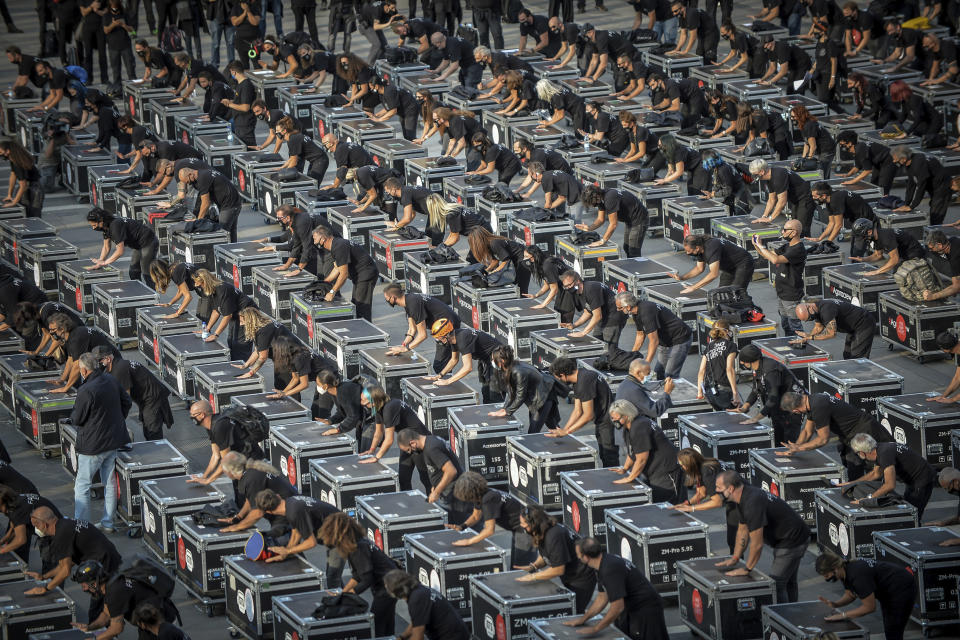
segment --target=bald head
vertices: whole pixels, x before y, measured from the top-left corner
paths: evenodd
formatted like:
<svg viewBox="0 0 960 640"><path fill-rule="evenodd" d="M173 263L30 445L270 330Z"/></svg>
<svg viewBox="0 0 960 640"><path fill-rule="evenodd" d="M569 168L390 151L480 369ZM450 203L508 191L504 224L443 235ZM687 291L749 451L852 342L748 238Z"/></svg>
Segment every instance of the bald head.
<svg viewBox="0 0 960 640"><path fill-rule="evenodd" d="M202 426L208 429L211 425L212 417L214 412L210 403L205 400L199 400L191 405L190 410L190 417L198 426Z"/></svg>
<svg viewBox="0 0 960 640"><path fill-rule="evenodd" d="M651 369L649 365L645 360L639 358L634 360L630 363L628 372L632 376L640 380L644 379L648 375L650 374Z"/></svg>
<svg viewBox="0 0 960 640"><path fill-rule="evenodd" d="M803 321L808 321L813 314L816 313L816 305L812 303L801 303L796 306L795 312L798 320Z"/></svg>
<svg viewBox="0 0 960 640"><path fill-rule="evenodd" d="M197 170L186 168L181 169L178 175L178 180L181 182L189 183L195 180L198 174Z"/></svg>
<svg viewBox="0 0 960 640"><path fill-rule="evenodd" d="M438 48L441 48L445 46L446 38L441 32L436 32L431 35L430 40L430 44Z"/></svg>
<svg viewBox="0 0 960 640"><path fill-rule="evenodd" d="M31 512L31 518L34 520L45 523L55 523L58 519L54 512L48 506L42 506L35 509Z"/></svg>
<svg viewBox="0 0 960 640"><path fill-rule="evenodd" d="M799 233L802 231L802 224L799 220L795 219L791 219L784 224L783 229Z"/></svg>
<svg viewBox="0 0 960 640"><path fill-rule="evenodd" d="M334 151L338 143L338 139L332 133L327 133L322 137L321 141L324 146Z"/></svg>
<svg viewBox="0 0 960 640"><path fill-rule="evenodd" d="M552 16L548 22L548 26L552 29L557 29L561 27L562 23L558 16Z"/></svg>

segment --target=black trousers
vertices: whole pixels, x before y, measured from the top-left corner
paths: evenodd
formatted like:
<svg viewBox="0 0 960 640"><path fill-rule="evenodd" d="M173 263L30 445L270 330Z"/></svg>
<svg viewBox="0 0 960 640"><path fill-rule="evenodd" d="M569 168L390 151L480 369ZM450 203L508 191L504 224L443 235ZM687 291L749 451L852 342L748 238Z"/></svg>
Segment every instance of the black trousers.
<svg viewBox="0 0 960 640"><path fill-rule="evenodd" d="M755 268L752 260L750 263L739 267L735 272L720 271L719 284L720 287L728 286L732 285L746 289L751 282Z"/></svg>
<svg viewBox="0 0 960 640"><path fill-rule="evenodd" d="M592 599L596 584L596 580L585 580L582 582L573 582L565 579L561 575L561 581L564 586L575 594L575 609L577 614L582 614L586 609Z"/></svg>
<svg viewBox="0 0 960 640"><path fill-rule="evenodd" d="M642 255L642 246L648 230L648 222L639 224L627 225L624 234L624 252L628 258L639 257Z"/></svg>
<svg viewBox="0 0 960 640"><path fill-rule="evenodd" d="M58 54L61 61L64 65L71 64L68 60L67 51L67 46L72 39L75 26L74 20L80 16L78 11L76 16L59 14L56 14L56 29L58 40Z"/></svg>
<svg viewBox="0 0 960 640"><path fill-rule="evenodd" d="M241 208L240 206L227 208L219 210L219 225L229 232L231 243L237 243L237 230L238 220Z"/></svg>
<svg viewBox="0 0 960 640"><path fill-rule="evenodd" d="M550 430L558 428L560 419L559 410L554 399L550 398L537 410L530 409L530 422L527 434L539 433L545 425Z"/></svg>
<svg viewBox="0 0 960 640"><path fill-rule="evenodd" d="M473 17L474 25L478 31L480 44L489 47L491 46L491 35L493 39L493 48L499 50L504 48L504 41L501 23L501 16L498 10L491 9L473 9ZM572 17L572 0L562 0L566 4L570 4L570 11ZM555 2L559 0L551 0L551 5Z"/></svg>
<svg viewBox="0 0 960 640"><path fill-rule="evenodd" d="M109 83L109 75L108 71L105 38L103 30L99 28L88 32L81 32L80 37L81 53L82 65L87 72L89 79L89 83L93 84L93 49L97 50L101 82L105 84Z"/></svg>
<svg viewBox="0 0 960 640"><path fill-rule="evenodd" d="M858 358L869 358L875 333L875 323L870 323L869 325L859 328L854 332L847 334L844 345L843 356L844 359Z"/></svg>
<svg viewBox="0 0 960 640"><path fill-rule="evenodd" d="M295 23L295 30L303 32L304 22L306 21L310 35L316 42L318 39L318 33L316 19L316 4L309 6L292 6Z"/></svg>
<svg viewBox="0 0 960 640"><path fill-rule="evenodd" d="M135 63L133 51L130 47L123 49L108 49L108 56L113 75L112 82L119 86L124 78L122 74L122 67L126 68L126 79L131 79L135 77Z"/></svg>
<svg viewBox="0 0 960 640"><path fill-rule="evenodd" d="M432 488L432 484L422 454L418 453L408 453L402 452L399 457L398 470L398 478L401 491L408 491L412 489L412 477L415 466L426 493L429 493Z"/></svg>
<svg viewBox="0 0 960 640"><path fill-rule="evenodd" d="M909 622L910 617L916 597L916 586L910 594L897 594L903 597L896 603L881 602L881 609L885 638L888 640L903 640L904 632L905 628Z"/></svg>
<svg viewBox="0 0 960 640"><path fill-rule="evenodd" d="M373 279L367 280L362 280L354 283L351 302L355 305L356 309L357 317L372 322L372 307L373 295L377 280L377 275Z"/></svg>
<svg viewBox="0 0 960 640"><path fill-rule="evenodd" d="M930 499L934 487L932 482L920 486L908 485L904 494L904 500L918 509L918 520L922 521L923 515L926 507Z"/></svg>
<svg viewBox="0 0 960 640"><path fill-rule="evenodd" d="M395 631L395 616L396 600L384 594L374 594L371 606L371 612L374 618L375 635L378 637L393 636Z"/></svg>
<svg viewBox="0 0 960 640"><path fill-rule="evenodd" d="M171 428L174 422L171 408L167 397L145 403L140 409L140 417L143 428L144 436L144 440L158 440L163 439L163 427L165 425Z"/></svg>
<svg viewBox="0 0 960 640"><path fill-rule="evenodd" d="M151 263L157 258L159 246L159 241L158 241L144 248L132 251L131 256L131 261L128 273L131 280L143 280L146 284L152 288L153 284L149 277L149 268Z"/></svg>

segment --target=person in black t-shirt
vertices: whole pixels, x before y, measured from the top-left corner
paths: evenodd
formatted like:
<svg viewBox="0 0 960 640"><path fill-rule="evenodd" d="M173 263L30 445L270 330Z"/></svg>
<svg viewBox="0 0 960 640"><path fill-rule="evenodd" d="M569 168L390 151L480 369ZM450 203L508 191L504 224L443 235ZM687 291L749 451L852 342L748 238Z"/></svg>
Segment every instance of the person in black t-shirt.
<svg viewBox="0 0 960 640"><path fill-rule="evenodd" d="M736 547L730 559L716 563L717 567L727 568L737 565L749 547L749 554L744 561L745 567L733 569L725 573L729 576L748 576L759 562L765 544L773 548L773 560L768 574L775 580L777 603L798 602L798 588L797 575L811 535L807 525L794 509L781 499L757 487L745 486L738 472L728 470L719 474L716 481L716 489L726 500L736 504L740 519Z"/></svg>
<svg viewBox="0 0 960 640"><path fill-rule="evenodd" d="M296 54L296 49L293 45L286 43L281 37L269 35L263 38L262 45L262 52L268 54L272 57L272 61L268 63L261 58L258 62L260 69L268 69L278 73L281 63L285 65L285 70L277 74L275 78L288 78L295 75L299 69L299 60Z"/></svg>
<svg viewBox="0 0 960 640"><path fill-rule="evenodd" d="M575 297L577 309L582 309L582 315L564 328L577 329L584 328L571 332L570 337L576 338L591 335L599 328L601 338L611 352L618 348L620 337L627 318L625 314L618 309L615 301L616 295L606 284L595 281L584 281L577 271L570 270L560 275L561 286Z"/></svg>
<svg viewBox="0 0 960 640"><path fill-rule="evenodd" d="M770 167L765 159L758 158L750 162L749 169L750 173L764 184L768 194L763 214L757 222L770 222L783 213L786 205L790 204L792 217L802 222L802 236L809 236L815 206L812 196L809 183L796 173L783 167Z"/></svg>
<svg viewBox="0 0 960 640"><path fill-rule="evenodd" d="M115 358L110 349L101 346L93 348L92 353L104 370L112 374L138 407L140 420L145 440L158 440L163 438L163 427L171 428L175 424L169 402L169 389L144 365L136 361Z"/></svg>
<svg viewBox="0 0 960 640"><path fill-rule="evenodd" d="M195 282L202 295L212 299L212 309L206 330L210 334L202 336L207 342L214 342L230 326L227 340L231 360L247 361L254 345L243 337L238 313L245 308L257 306L252 299L231 283L222 282L207 270L199 269L195 277Z"/></svg>
<svg viewBox="0 0 960 640"><path fill-rule="evenodd" d="M870 434L860 433L851 438L850 447L860 459L872 464L873 468L866 475L844 484L882 481L881 486L866 497L876 498L895 491L898 479L906 488L903 494L904 500L917 508L917 520L923 522L923 514L931 496L936 480L936 472L926 459L912 450L905 444L890 442L878 443ZM856 500L854 505L862 501Z"/></svg>
<svg viewBox="0 0 960 640"><path fill-rule="evenodd" d="M455 72L458 72L458 78L462 87L479 88L482 80L483 67L474 59L474 48L472 44L462 38L451 36L447 36L440 32L435 32L430 37L430 43L440 53L442 60L438 67L429 73L437 74L437 80L445 80Z"/></svg>
<svg viewBox="0 0 960 640"><path fill-rule="evenodd" d="M303 553L317 546L316 534L327 517L340 512L335 506L308 496L294 495L284 498L270 488L261 490L256 496L256 507L266 514L286 518L290 527L290 536L288 542L281 546L270 546L268 550L277 555L267 559L266 563L283 562L291 556ZM325 573L327 588L339 588L341 584L341 577L344 560L332 549L328 549Z"/></svg>
<svg viewBox="0 0 960 640"><path fill-rule="evenodd" d="M400 345L392 348L386 355L410 351L427 339L430 329L436 321L442 318L448 319L458 329L461 323L459 315L447 304L435 297L421 294L405 293L402 284L394 282L387 285L383 291L384 300L392 307L399 305L404 308L408 323L408 330ZM435 373L439 372L449 360L451 351L447 345L437 343L434 360L432 366Z"/></svg>
<svg viewBox="0 0 960 640"><path fill-rule="evenodd" d="M668 309L657 303L639 300L637 296L627 290L616 295L615 302L618 310L627 316L633 316L637 332L631 352L639 352L645 341L648 345L646 360L648 364L656 360L654 371L658 379L671 378L679 378L693 338L691 330L685 322Z"/></svg>
<svg viewBox="0 0 960 640"><path fill-rule="evenodd" d="M763 403L760 408L760 416L770 418L774 431L775 442L788 442L796 438L801 429L799 416L780 408L783 395L790 392L805 393L803 385L795 376L793 371L780 362L762 355L758 346L750 344L743 347L739 353L739 361L742 368L753 373L753 385L749 396L735 411L746 414L758 399ZM748 424L757 422L760 418L748 418L741 423Z"/></svg>
<svg viewBox="0 0 960 640"><path fill-rule="evenodd" d="M234 487L236 503L241 510L233 517L219 519L219 522L226 524L220 531L224 533L247 530L255 527L258 520L264 517L270 524L270 536L285 543L289 531L289 523L286 517L266 513L257 506L256 498L264 489L270 489L285 499L297 494L297 490L281 472L264 460L251 459L237 451L231 451L222 457L222 466L225 474L236 483Z"/></svg>
<svg viewBox="0 0 960 640"><path fill-rule="evenodd" d="M283 140L279 137L278 126L281 120L291 116L280 109L270 109L264 100L258 98L251 105L251 110L257 119L265 122L268 128L268 136L263 143L249 147L250 150L263 150L270 146L271 143L274 143L273 153L279 153Z"/></svg>
<svg viewBox="0 0 960 640"><path fill-rule="evenodd" d="M448 512L448 520L453 524L459 524L466 520L469 507L455 498L453 488L457 479L463 472L459 458L452 451L447 442L435 435L425 435L416 429L409 428L400 431L397 437L398 447L405 453L420 454L430 477L431 488L427 499L429 503L436 504Z"/></svg>
<svg viewBox="0 0 960 640"><path fill-rule="evenodd" d="M528 37L534 41L532 52L541 53L547 57L553 56L560 50L560 37L549 28L549 22L546 16L534 14L531 9L523 8L518 13L518 22L520 37L518 52L522 53L526 51Z"/></svg>
<svg viewBox="0 0 960 640"><path fill-rule="evenodd" d="M930 255L935 261L938 259L945 262L947 266L937 269L943 273L947 273L951 279L950 284L938 291L925 290L923 294L925 300L936 300L949 298L960 292L960 237L948 237L942 230L933 230L928 233L925 242Z"/></svg>
<svg viewBox="0 0 960 640"><path fill-rule="evenodd" d="M726 540L730 555L735 550L736 536L739 525L739 518L735 504L724 500L723 496L716 489L716 478L724 469L723 464L715 458L703 456L699 451L689 447L678 451L678 461L685 474L688 486L694 488L694 495L678 505L671 505L671 509L683 512L694 513L723 507L726 513Z"/></svg>
<svg viewBox="0 0 960 640"><path fill-rule="evenodd" d="M82 631L105 629L98 637L115 638L122 634L125 626L124 620L133 621L133 614L136 607L142 604L150 604L156 607L167 622L172 622L180 616L173 602L162 597L146 580L130 578L123 574L111 576L97 560L89 560L78 565L73 572L72 578L74 582L80 583L83 591L90 594L92 599L102 599L102 609L96 618L90 618L88 623L75 625Z"/></svg>
<svg viewBox="0 0 960 640"><path fill-rule="evenodd" d="M505 270L508 265L513 265L515 274L514 281L518 287L521 295L527 293L532 274L529 268L524 262L524 245L500 235L494 234L482 226L477 226L470 233L468 237L468 244L470 253L478 263L485 265L484 269L491 281L495 275Z"/></svg>
<svg viewBox="0 0 960 640"><path fill-rule="evenodd" d="M523 503L508 493L489 487L486 479L478 473L466 470L456 481L454 487L454 497L463 503L472 507L472 514L461 524L448 524L447 527L461 532L482 523L482 529L472 537L452 542L453 546L473 546L493 536L497 526L512 533L511 566L527 565L537 558L529 536L521 525L520 516L525 508Z"/></svg>
<svg viewBox="0 0 960 640"><path fill-rule="evenodd" d="M330 416L314 415L314 419L322 425L330 425L329 429L324 430L321 435L327 436L342 433L354 433L358 451L367 451L371 448L373 437L373 424L364 422L366 418L362 398L362 385L348 380L342 380L336 371L323 370L316 378L316 386L318 395L332 395L334 405Z"/></svg>
<svg viewBox="0 0 960 640"><path fill-rule="evenodd" d="M359 452L361 456L371 456L360 460L360 464L371 464L380 461L387 453L401 431L411 430L422 435L431 435L418 416L406 403L399 399L390 399L380 386L368 385L362 389L360 401L361 406L372 414L377 428L369 448ZM428 492L432 486L431 478L428 472L421 452L407 451L401 450L398 467L398 482L401 491L409 491L412 487L411 481L414 467L418 470L419 477L424 487Z"/></svg>
<svg viewBox="0 0 960 640"><path fill-rule="evenodd" d="M129 22L135 22L125 12L122 0L110 0L106 13L102 16L103 30L105 34L106 53L113 72L113 85L121 86L121 61L126 70L127 78L135 78L135 61L133 53L130 34L135 32L135 27L130 25Z"/></svg>
<svg viewBox="0 0 960 640"><path fill-rule="evenodd" d="M731 338L730 323L723 319L718 319L708 334L709 341L703 354L698 372L697 391L697 399L706 399L717 412L735 408L741 403L737 387L737 370L738 346Z"/></svg>
<svg viewBox="0 0 960 640"><path fill-rule="evenodd" d="M379 274L376 265L366 249L362 246L341 238L335 238L329 227L321 226L313 230L313 240L316 245L331 253L335 265L325 280L333 285L325 297L326 301L333 301L349 277L353 285L351 301L356 307L357 316L372 322L373 293Z"/></svg>
<svg viewBox="0 0 960 640"><path fill-rule="evenodd" d="M876 329L876 317L862 308L846 301L834 299L821 299L798 304L796 308L796 316L801 321L813 320L814 326L810 332L797 332L803 340L825 340L833 338L838 332L847 333L843 351L843 359L858 358L869 358Z"/></svg>
<svg viewBox="0 0 960 640"><path fill-rule="evenodd" d="M80 375L78 361L82 355L101 345L109 347L114 353L115 357L121 357L120 353L104 333L74 322L67 314L55 313L48 320L49 333L64 348L67 358L57 382L59 386L50 393L65 393L79 381Z"/></svg>
<svg viewBox="0 0 960 640"><path fill-rule="evenodd" d="M14 317L20 304L28 303L36 306L44 304L47 300L45 293L30 280L10 274L0 274L0 330L6 330L15 325Z"/></svg>
<svg viewBox="0 0 960 640"><path fill-rule="evenodd" d="M420 639L433 640L469 640L471 637L463 620L454 607L435 589L422 585L416 578L401 570L397 569L390 572L383 578L386 592L398 600L406 601L410 621L408 627L396 637L402 640Z"/></svg>
<svg viewBox="0 0 960 640"><path fill-rule="evenodd" d="M143 82L151 82L153 87L163 87L176 86L173 75L175 71L179 76L179 70L173 63L171 57L159 48L151 47L146 40L140 39L135 42L134 49L136 56L141 59L144 66ZM104 75L106 75L106 59L104 58Z"/></svg>
<svg viewBox="0 0 960 640"><path fill-rule="evenodd" d="M137 605L133 613L132 621L143 633L152 634L148 637L158 640L190 640L187 634L181 629L172 623L164 620L163 613L155 606L148 602Z"/></svg>
<svg viewBox="0 0 960 640"><path fill-rule="evenodd" d="M639 414L638 409L629 401L620 399L613 402L609 409L610 418L618 429L624 429L623 439L627 449L627 456L623 467L615 467L613 472L625 475L613 484L631 484L643 475L645 483L652 488L652 496L651 501L657 503L662 502L679 503L686 492L683 482L683 472L679 465L677 449L662 431L648 418Z"/></svg>
<svg viewBox="0 0 960 640"><path fill-rule="evenodd" d="M520 524L532 538L534 545L539 550L539 557L527 566L514 566L515 569L525 569L530 573L516 579L520 582L538 582L559 578L564 587L571 590L575 595L575 611L580 614L585 611L594 592L597 581L596 572L577 559L576 546L577 537L570 529L548 514L540 505L530 505L520 513Z"/></svg>
<svg viewBox="0 0 960 640"><path fill-rule="evenodd" d="M25 207L27 217L41 217L42 209L45 196L41 180L40 172L35 163L31 154L16 140L0 141L0 156L9 162L11 172L7 195L3 201L3 206L21 205Z"/></svg>
<svg viewBox="0 0 960 640"><path fill-rule="evenodd" d="M9 522L6 533L0 538L0 554L13 553L29 566L31 542L35 532L30 520L31 513L40 506L49 508L58 517L62 517L59 511L53 502L33 492L23 493L7 485L0 484L0 512L6 516Z"/></svg>
<svg viewBox="0 0 960 640"><path fill-rule="evenodd" d="M836 154L836 146L833 137L803 105L796 105L791 109L790 116L803 141L803 150L800 158L815 159L825 179L829 179L833 160Z"/></svg>
<svg viewBox="0 0 960 640"><path fill-rule="evenodd" d="M720 35L714 16L709 15L705 10L690 7L680 0L675 0L671 6L673 16L678 18L680 33L674 49L667 52L667 55L684 54L694 53L703 58L704 64L710 65L716 61Z"/></svg>
<svg viewBox="0 0 960 640"><path fill-rule="evenodd" d="M903 640L905 629L913 612L917 595L917 581L912 571L901 564L875 560L862 560L846 561L831 553L825 553L816 558L815 569L828 582L841 581L846 591L836 602L819 595L819 600L834 610L860 600L860 606L850 610L834 613L823 619L829 623L855 619L873 613L879 603L882 613L884 637L890 640Z"/></svg>
<svg viewBox="0 0 960 640"><path fill-rule="evenodd" d="M808 54L801 47L786 41L775 41L773 36L763 36L763 49L767 52L769 61L768 69L758 83L763 84L776 85L782 78L787 77L787 94L799 94L803 86L807 72L812 68L812 62Z"/></svg>
<svg viewBox="0 0 960 640"><path fill-rule="evenodd" d="M796 316L796 307L805 294L804 272L807 256L806 248L803 243L802 226L799 220L788 220L782 228L781 237L786 243L774 250L769 249L755 236L752 240L752 244L760 256L768 261L771 269L775 271L774 285L777 296L781 327L785 336L792 336L803 330L803 326Z"/></svg>
<svg viewBox="0 0 960 640"><path fill-rule="evenodd" d="M858 141L858 133L851 131L842 131L837 138L837 144L841 151L854 157L853 165L848 172L838 176L847 178L840 186L848 186L859 183L869 177L869 182L879 186L883 195L887 195L890 191L897 168L893 163L889 148L886 144L879 142Z"/></svg>
<svg viewBox="0 0 960 640"><path fill-rule="evenodd" d="M228 18L229 23L234 30L234 41L237 57L231 62L237 62L239 71L249 70L251 63L255 69L259 66L259 55L254 44L261 36L259 29L261 19L261 0L239 0L231 9Z"/></svg>
<svg viewBox="0 0 960 640"><path fill-rule="evenodd" d="M862 461L851 448L851 442L856 435L862 433L871 435L876 442L891 442L892 438L885 428L868 412L853 406L829 393L808 394L804 392L794 393L783 393L780 406L784 410L799 415L805 415L806 419L803 429L795 441L784 442L787 451L778 452L777 455L788 456L795 452L817 449L827 444L832 434L839 438L838 451L847 470L849 478L859 478L865 474L865 466Z"/></svg>
<svg viewBox="0 0 960 640"><path fill-rule="evenodd" d="M683 248L687 255L694 256L697 262L696 266L685 274L670 273L669 276L679 281L685 281L695 277L707 270L707 274L697 282L684 288L680 293L687 293L704 287L714 280L719 278L719 287L732 286L746 289L752 280L755 264L753 257L745 250L722 238L714 238L701 234L691 234L684 238Z"/></svg>
<svg viewBox="0 0 960 640"><path fill-rule="evenodd" d="M578 560L596 572L598 593L581 617L563 623L575 627L583 626L593 617L607 610L602 619L578 633L585 635L594 635L614 623L618 629L632 638L647 640L669 640L664 614L663 600L643 572L630 561L611 553L605 553L600 543L595 538L589 537L576 542L576 551Z"/></svg>
<svg viewBox="0 0 960 640"><path fill-rule="evenodd" d="M343 513L335 513L326 518L317 535L324 545L336 550L341 556L346 558L351 568L351 578L343 588L344 593L362 594L369 589L373 597L370 610L374 617L374 630L377 637L394 636L396 599L387 592L383 579L391 572L399 568L393 560L366 538L366 532L354 519Z"/></svg>
<svg viewBox="0 0 960 640"><path fill-rule="evenodd" d="M622 221L625 227L623 248L627 257L640 257L649 224L649 217L647 209L634 195L619 188L609 188L605 189L590 184L582 191L582 200L585 206L597 208L597 219L589 225L579 224L577 228L586 231L592 231L599 228L607 218L608 224L602 235L601 239L587 246L600 247L611 239L618 225Z"/></svg>
<svg viewBox="0 0 960 640"><path fill-rule="evenodd" d="M387 84L378 74L371 80L371 84L380 97L383 109L369 117L376 122L386 122L394 116L398 118L404 139L411 141L417 138L417 132L420 115L420 107L416 97L407 89L399 87L395 84Z"/></svg>
<svg viewBox="0 0 960 640"><path fill-rule="evenodd" d="M225 82L215 80L211 73L204 71L198 75L198 84L204 91L204 98L202 111L209 120L230 120L230 109L226 106L236 95L234 89Z"/></svg>
<svg viewBox="0 0 960 640"><path fill-rule="evenodd" d="M372 65L381 56L384 50L388 45L383 30L389 27L396 21L402 18L397 12L396 0L368 0L360 5L358 13L358 31L370 42L370 51L367 62Z"/></svg>
<svg viewBox="0 0 960 640"><path fill-rule="evenodd" d="M473 371L476 361L478 377L481 384L482 400L485 405L503 400L499 393L495 393L490 389L494 372L491 360L492 353L503 344L496 338L488 333L468 327L464 327L454 330L453 326L446 318L440 318L431 328L431 333L437 341L448 345L451 350L451 358L436 376L427 376L439 387L446 386L463 379ZM457 363L461 363L460 369L449 378L443 377L452 372Z"/></svg>
<svg viewBox="0 0 960 640"><path fill-rule="evenodd" d="M131 280L140 280L149 283L149 266L156 259L159 248L159 240L151 227L138 220L118 218L100 208L94 208L87 213L87 220L93 230L103 232L103 244L100 256L92 261L93 265L87 270L95 270L114 263L122 257L127 246L131 249L131 257L129 276ZM112 242L114 250L110 252Z"/></svg>
<svg viewBox="0 0 960 640"><path fill-rule="evenodd" d="M230 239L233 243L237 242L237 225L242 202L240 194L233 182L218 171L206 169L196 169L184 168L179 171L179 181L185 184L192 185L196 190L200 199L200 206L196 216L200 219L207 217L211 205L218 205L218 221L221 226L230 233Z"/></svg>
<svg viewBox="0 0 960 640"><path fill-rule="evenodd" d="M182 72L182 79L176 91L174 100L180 102L190 98L196 88L201 72L207 71L212 79L221 82L226 82L226 78L215 66L205 63L199 58L195 58L185 52L173 54L173 62Z"/></svg>
<svg viewBox="0 0 960 640"><path fill-rule="evenodd" d="M900 145L891 151L892 162L902 168L907 176L907 187L904 197L906 204L893 210L896 212L909 212L917 208L925 195L929 194L930 222L933 226L942 224L953 196L950 173L938 160L922 151L914 151L908 145Z"/></svg>
<svg viewBox="0 0 960 640"><path fill-rule="evenodd" d="M465 175L488 175L497 170L497 182L508 185L521 169L520 159L513 152L503 145L493 143L484 131L477 131L471 138L471 146L477 151L481 158L479 167L472 171L468 171Z"/></svg>
<svg viewBox="0 0 960 640"><path fill-rule="evenodd" d="M278 137L287 143L288 159L279 169L295 168L302 173L306 162L311 163L307 175L321 185L329 165L329 156L325 148L317 143L313 138L301 132L299 127L294 119L288 116L280 120L277 125Z"/></svg>
<svg viewBox="0 0 960 640"><path fill-rule="evenodd" d="M597 372L579 368L575 360L565 357L559 357L550 365L550 373L560 381L573 387L574 407L572 412L564 426L548 433L548 437L560 437L571 435L591 422L594 423L601 463L605 467L612 467L619 464L619 453L614 434L614 426L609 410L613 396L607 383Z"/></svg>
<svg viewBox="0 0 960 640"><path fill-rule="evenodd" d="M846 189L833 189L828 182L817 182L811 189L813 199L821 207L825 206L828 218L827 223L820 235L809 239L815 242L826 240L833 242L845 227L849 228L853 222L860 218L874 220L875 216L871 207L860 195ZM862 245L857 243L851 237L850 254L853 258L862 256L865 249Z"/></svg>
<svg viewBox="0 0 960 640"><path fill-rule="evenodd" d="M567 216L576 224L580 224L583 211L583 204L581 198L582 187L581 182L568 173L564 173L558 170L547 171L544 165L538 162L531 162L528 166L529 174L533 180L543 191L545 197L543 206L547 209L553 209L559 212L566 210Z"/></svg>
<svg viewBox="0 0 960 640"><path fill-rule="evenodd" d="M0 459L0 484L10 488L19 494L35 494L40 492L30 479L19 472L6 460Z"/></svg>
<svg viewBox="0 0 960 640"><path fill-rule="evenodd" d="M853 236L865 244L868 253L862 257L851 257L851 261L858 262L878 262L886 258L884 264L877 269L864 272L862 276L874 276L892 272L908 261L925 258L925 249L916 238L902 229L881 228L876 220L858 219L853 226Z"/></svg>
<svg viewBox="0 0 960 640"><path fill-rule="evenodd" d="M211 455L204 473L188 477L185 483L190 484L210 485L223 474L223 468L221 462L224 456L231 451L240 451L245 453L248 458L264 459L265 455L259 444L261 443L245 441L240 428L235 421L226 416L215 414L209 402L201 399L190 406L189 417L194 424L207 430L207 436L210 442Z"/></svg>
<svg viewBox="0 0 960 640"><path fill-rule="evenodd" d="M251 81L244 72L245 64L235 59L228 65L227 69L234 81L235 91L235 96L232 100L225 98L221 100L221 104L231 110L233 122L232 130L243 143L249 146L257 144L255 135L256 117L252 111L252 104L256 98L256 89ZM240 47L241 38L238 29L237 40L237 46ZM250 60L245 56L243 60Z"/></svg>

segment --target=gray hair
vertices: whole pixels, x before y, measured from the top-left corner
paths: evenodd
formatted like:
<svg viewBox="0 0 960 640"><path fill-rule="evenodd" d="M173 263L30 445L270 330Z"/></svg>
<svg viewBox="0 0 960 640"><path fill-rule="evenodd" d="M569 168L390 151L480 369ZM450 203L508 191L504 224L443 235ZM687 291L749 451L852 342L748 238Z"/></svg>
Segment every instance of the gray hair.
<svg viewBox="0 0 960 640"><path fill-rule="evenodd" d="M629 307L637 306L640 300L638 299L636 295L629 291L622 291L616 297L616 303L622 306Z"/></svg>
<svg viewBox="0 0 960 640"><path fill-rule="evenodd" d="M474 58L483 58L487 57L491 55L491 50L485 46L481 45L474 48Z"/></svg>
<svg viewBox="0 0 960 640"><path fill-rule="evenodd" d="M651 371L649 364L642 358L637 358L629 363L628 373L636 377L645 377Z"/></svg>
<svg viewBox="0 0 960 640"><path fill-rule="evenodd" d="M249 469L259 471L278 476L282 475L279 470L264 461L251 459L239 452L235 451L231 451L222 458L222 465L225 472L231 476L235 476L240 477L244 471Z"/></svg>
<svg viewBox="0 0 960 640"><path fill-rule="evenodd" d="M609 408L608 413L615 413L631 421L636 418L639 412L636 406L626 399L618 399L613 402Z"/></svg>
<svg viewBox="0 0 960 640"><path fill-rule="evenodd" d="M960 470L952 467L945 467L940 472L938 476L938 481L942 488L943 487L948 485L955 481L960 480Z"/></svg>
<svg viewBox="0 0 960 640"><path fill-rule="evenodd" d="M769 169L768 161L762 158L758 158L751 161L749 165L749 172L753 175L759 175L765 172Z"/></svg>
<svg viewBox="0 0 960 640"><path fill-rule="evenodd" d="M877 445L877 441L869 434L865 433L861 433L854 436L851 441L850 445L854 452L861 453L868 453L876 449Z"/></svg>
<svg viewBox="0 0 960 640"><path fill-rule="evenodd" d="M79 367L87 371L96 371L98 368L98 360L92 353L86 352L79 357L78 361Z"/></svg>
<svg viewBox="0 0 960 640"><path fill-rule="evenodd" d="M913 153L909 145L900 145L891 150L891 155L892 159L897 160L901 160L906 159L911 157Z"/></svg>
<svg viewBox="0 0 960 640"><path fill-rule="evenodd" d="M561 91L560 87L555 84L548 79L543 78L536 83L535 88L539 99L548 102L552 99L552 97L560 93Z"/></svg>

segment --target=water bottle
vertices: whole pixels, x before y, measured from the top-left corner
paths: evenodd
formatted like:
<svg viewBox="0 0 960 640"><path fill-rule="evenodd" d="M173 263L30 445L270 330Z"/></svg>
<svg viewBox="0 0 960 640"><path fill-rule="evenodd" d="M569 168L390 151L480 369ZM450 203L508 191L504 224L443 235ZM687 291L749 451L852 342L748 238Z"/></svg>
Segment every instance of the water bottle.
<svg viewBox="0 0 960 640"><path fill-rule="evenodd" d="M205 339L210 336L207 330L207 324L205 321L202 325L201 336L202 339Z"/></svg>
<svg viewBox="0 0 960 640"><path fill-rule="evenodd" d="M234 135L232 131L231 130L228 134L227 138L228 142L232 144L234 140Z"/></svg>
<svg viewBox="0 0 960 640"><path fill-rule="evenodd" d="M588 152L589 150L589 137L585 136L583 140L583 148L584 152Z"/></svg>
<svg viewBox="0 0 960 640"><path fill-rule="evenodd" d="M13 97L13 89L12 84L9 84L8 87L8 92L7 90L8 97Z"/></svg>

